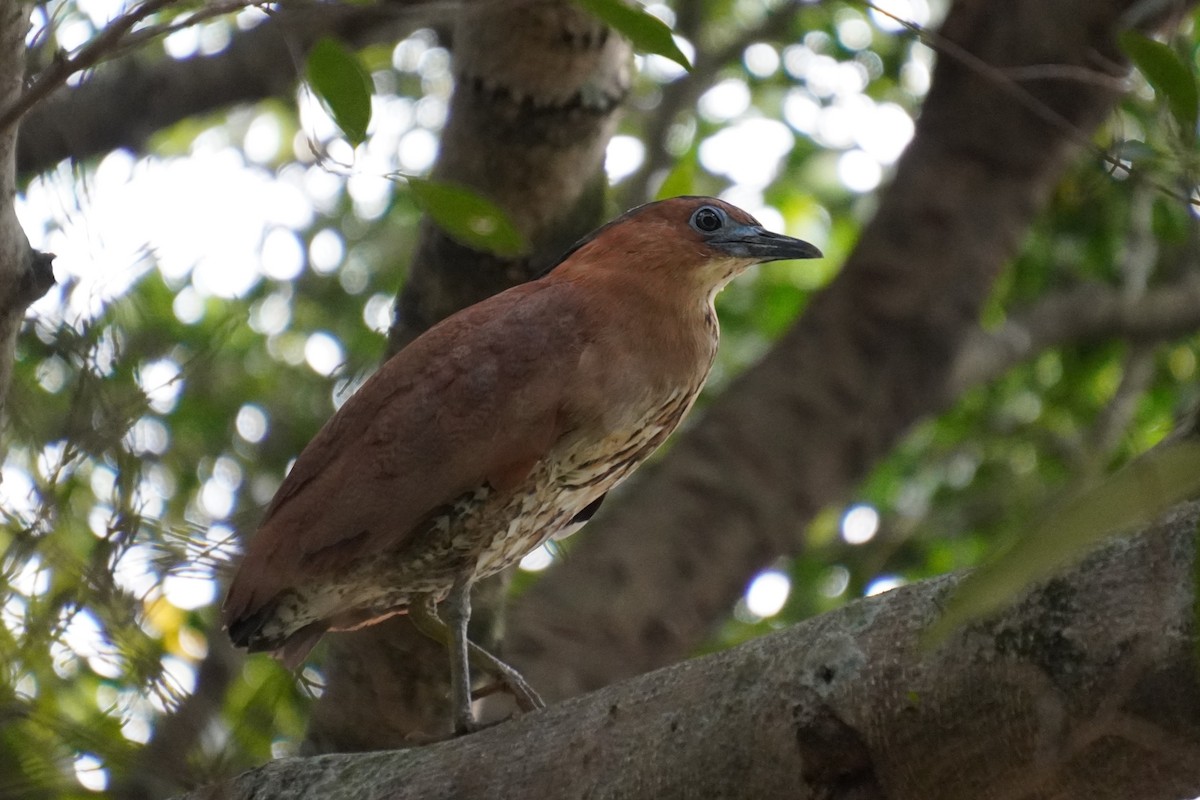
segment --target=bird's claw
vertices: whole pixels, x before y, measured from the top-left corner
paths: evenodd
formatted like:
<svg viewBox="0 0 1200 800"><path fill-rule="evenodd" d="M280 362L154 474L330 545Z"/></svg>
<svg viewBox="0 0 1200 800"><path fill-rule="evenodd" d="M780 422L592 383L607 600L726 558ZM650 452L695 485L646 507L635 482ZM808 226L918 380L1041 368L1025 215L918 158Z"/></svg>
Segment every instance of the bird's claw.
<svg viewBox="0 0 1200 800"><path fill-rule="evenodd" d="M493 695L500 692L506 692L511 695L522 713L527 713L543 709L547 706L534 689L522 680L512 680L507 676L503 676L473 691L471 699L476 700Z"/></svg>

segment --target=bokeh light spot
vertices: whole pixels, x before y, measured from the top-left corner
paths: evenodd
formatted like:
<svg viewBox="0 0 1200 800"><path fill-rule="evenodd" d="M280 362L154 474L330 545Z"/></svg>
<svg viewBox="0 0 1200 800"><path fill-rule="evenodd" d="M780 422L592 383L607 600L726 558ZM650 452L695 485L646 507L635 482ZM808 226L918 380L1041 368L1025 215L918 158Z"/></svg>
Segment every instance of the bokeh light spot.
<svg viewBox="0 0 1200 800"><path fill-rule="evenodd" d="M108 772L104 767L102 761L94 755L85 753L76 757L73 765L76 778L80 785L93 792L102 792L106 790L108 785Z"/></svg>
<svg viewBox="0 0 1200 800"><path fill-rule="evenodd" d="M606 150L605 169L611 183L617 182L631 174L641 166L644 160L645 150L644 146L639 139L624 135L617 135L611 139Z"/></svg>
<svg viewBox="0 0 1200 800"><path fill-rule="evenodd" d="M344 353L341 343L331 334L320 330L310 335L304 343L304 359L315 372L324 376L331 376L344 361Z"/></svg>
<svg viewBox="0 0 1200 800"><path fill-rule="evenodd" d="M781 59L779 54L775 47L767 43L761 42L749 45L743 53L743 62L749 72L757 78L767 78L776 73L780 67Z"/></svg>
<svg viewBox="0 0 1200 800"><path fill-rule="evenodd" d="M519 563L520 569L529 572L539 572L546 569L553 563L554 557L546 545L541 545L523 557Z"/></svg>
<svg viewBox="0 0 1200 800"><path fill-rule="evenodd" d="M882 168L878 161L864 151L856 148L845 152L838 158L838 174L841 181L846 188L856 193L865 193L874 190L882 180Z"/></svg>
<svg viewBox="0 0 1200 800"><path fill-rule="evenodd" d="M192 610L204 607L212 603L216 596L216 582L210 577L190 572L182 574L170 574L163 580L163 593L168 602L181 610Z"/></svg>
<svg viewBox="0 0 1200 800"><path fill-rule="evenodd" d="M342 236L338 231L331 228L324 228L314 234L309 245L309 255L314 270L320 274L329 274L336 270L345 257L345 245Z"/></svg>
<svg viewBox="0 0 1200 800"><path fill-rule="evenodd" d="M749 108L751 101L750 90L743 80L731 78L719 82L706 91L699 99L697 106L701 115L709 121L716 122L728 121L741 115Z"/></svg>
<svg viewBox="0 0 1200 800"><path fill-rule="evenodd" d="M843 516L841 522L841 535L844 541L853 545L863 544L873 539L880 527L880 515L874 507L866 504L856 504L849 507Z"/></svg>
<svg viewBox="0 0 1200 800"><path fill-rule="evenodd" d="M864 591L864 595L870 597L898 588L908 583L904 578L894 575L880 575L869 583Z"/></svg>
<svg viewBox="0 0 1200 800"><path fill-rule="evenodd" d="M778 570L765 570L757 575L750 583L745 596L746 605L749 612L759 618L769 618L779 613L785 605L791 590L791 580L786 574Z"/></svg>
<svg viewBox="0 0 1200 800"><path fill-rule="evenodd" d="M848 569L841 565L834 565L825 571L817 584L817 588L821 595L831 599L842 596L848 588L851 575Z"/></svg>
<svg viewBox="0 0 1200 800"><path fill-rule="evenodd" d="M167 414L174 409L184 382L181 377L180 367L173 359L165 358L142 365L138 372L138 382L147 398L150 408L160 414Z"/></svg>
<svg viewBox="0 0 1200 800"><path fill-rule="evenodd" d="M305 258L303 246L295 232L287 228L275 227L267 233L262 244L261 255L262 272L268 277L277 280L286 281L295 279L303 270Z"/></svg>
<svg viewBox="0 0 1200 800"><path fill-rule="evenodd" d="M265 437L268 430L268 418L266 412L259 406L252 404L245 404L239 409L235 421L235 426L238 433L245 441L254 444L261 442Z"/></svg>

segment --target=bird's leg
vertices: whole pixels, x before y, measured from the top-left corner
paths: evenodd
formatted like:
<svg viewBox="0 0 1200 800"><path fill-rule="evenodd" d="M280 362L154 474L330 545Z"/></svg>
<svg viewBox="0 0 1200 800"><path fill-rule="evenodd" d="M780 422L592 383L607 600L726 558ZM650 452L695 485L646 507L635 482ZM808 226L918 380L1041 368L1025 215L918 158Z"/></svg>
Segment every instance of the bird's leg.
<svg viewBox="0 0 1200 800"><path fill-rule="evenodd" d="M454 629L437 615L433 595L423 595L409 607L409 616L415 627L425 636L447 648L450 660L451 684L451 700L455 734L467 733L474 728L474 719L471 711L470 680L467 656L456 646ZM469 597L465 611L467 619L462 620L465 640L465 627L469 619ZM466 698L461 697L464 685L466 689ZM451 595L458 590L457 585Z"/></svg>
<svg viewBox="0 0 1200 800"><path fill-rule="evenodd" d="M470 616L470 584L466 580L455 583L446 599L446 623L449 635L448 648L450 660L450 696L453 712L455 733L460 735L476 730L472 708L471 685L468 651L469 646L468 627Z"/></svg>
<svg viewBox="0 0 1200 800"><path fill-rule="evenodd" d="M520 710L526 713L546 707L544 703L536 692L516 670L481 647L467 640L467 657L470 665L477 670L487 672L499 678L505 689L512 694ZM452 642L452 628L438 616L432 596L425 595L411 605L409 616L415 626L426 636L450 649Z"/></svg>

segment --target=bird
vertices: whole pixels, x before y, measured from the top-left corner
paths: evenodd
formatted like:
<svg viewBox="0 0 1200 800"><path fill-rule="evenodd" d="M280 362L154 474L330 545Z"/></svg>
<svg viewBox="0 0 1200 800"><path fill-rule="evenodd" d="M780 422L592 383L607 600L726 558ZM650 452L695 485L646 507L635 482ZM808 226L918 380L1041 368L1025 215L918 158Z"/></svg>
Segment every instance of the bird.
<svg viewBox="0 0 1200 800"><path fill-rule="evenodd" d="M577 529L593 515L608 492L626 478L663 443L692 407L713 365L720 335L713 299L730 280L758 262L822 257L817 246L767 230L748 213L718 198L687 196L653 202L631 209L579 241L543 274L444 318L386 361L335 413L297 457L245 548L221 610L232 643L253 652L270 651L290 668L298 667L325 632L359 628L398 614L408 614L417 628L448 648L452 731L460 735L477 729L471 705L471 667L495 675L525 712L545 705L517 671L467 639L471 585L519 561L546 541Z"/></svg>

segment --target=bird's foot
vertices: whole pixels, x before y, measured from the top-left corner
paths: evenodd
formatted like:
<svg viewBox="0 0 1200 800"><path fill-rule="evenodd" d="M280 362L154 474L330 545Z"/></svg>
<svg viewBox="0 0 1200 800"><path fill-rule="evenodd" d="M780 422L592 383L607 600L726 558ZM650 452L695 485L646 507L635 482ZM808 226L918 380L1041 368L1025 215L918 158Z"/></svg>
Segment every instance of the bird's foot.
<svg viewBox="0 0 1200 800"><path fill-rule="evenodd" d="M545 704L537 693L518 671L474 643L468 643L468 654L471 665L477 669L495 676L503 689L511 694L522 712L528 712L543 709Z"/></svg>
<svg viewBox="0 0 1200 800"><path fill-rule="evenodd" d="M546 706L536 691L518 675L516 681L510 681L507 676L500 676L495 680L476 689L472 695L474 700L482 699L500 692L506 692L513 697L521 713L526 713L542 709Z"/></svg>
<svg viewBox="0 0 1200 800"><path fill-rule="evenodd" d="M514 672L510 675L504 676L501 681L506 689L514 698L520 711L527 713L545 708L545 703L531 686L517 673Z"/></svg>
<svg viewBox="0 0 1200 800"><path fill-rule="evenodd" d="M499 725L509 721L515 717L507 716L501 718L483 722L477 720L473 718L469 720L457 720L455 724L455 729L451 737L454 738L465 735L482 731Z"/></svg>
<svg viewBox="0 0 1200 800"><path fill-rule="evenodd" d="M457 709L454 715L454 736L457 737L473 733L482 729L482 726L476 721L470 707L466 709Z"/></svg>
<svg viewBox="0 0 1200 800"><path fill-rule="evenodd" d="M485 722L480 722L473 719L469 722L465 722L460 726L457 722L453 728L448 730L444 729L438 733L430 733L420 732L405 734L404 741L406 746L419 747L449 741L462 736L481 731L508 721L512 717L507 717Z"/></svg>

